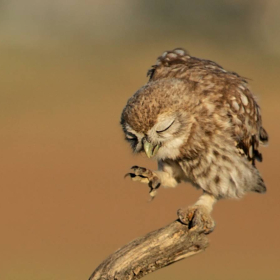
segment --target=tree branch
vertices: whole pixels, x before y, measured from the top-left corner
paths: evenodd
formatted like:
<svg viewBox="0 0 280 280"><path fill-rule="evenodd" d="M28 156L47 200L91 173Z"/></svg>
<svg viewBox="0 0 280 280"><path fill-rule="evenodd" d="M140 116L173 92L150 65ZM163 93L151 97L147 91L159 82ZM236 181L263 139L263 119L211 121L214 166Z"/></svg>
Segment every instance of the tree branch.
<svg viewBox="0 0 280 280"><path fill-rule="evenodd" d="M209 244L208 240L203 230L197 230L202 227L193 226L191 230L189 225L184 224L177 220L162 228L147 234L147 235L138 238L119 249L100 264L89 279L92 280L130 280L139 279L148 274L156 270L164 267L180 260L199 253L205 250Z"/></svg>

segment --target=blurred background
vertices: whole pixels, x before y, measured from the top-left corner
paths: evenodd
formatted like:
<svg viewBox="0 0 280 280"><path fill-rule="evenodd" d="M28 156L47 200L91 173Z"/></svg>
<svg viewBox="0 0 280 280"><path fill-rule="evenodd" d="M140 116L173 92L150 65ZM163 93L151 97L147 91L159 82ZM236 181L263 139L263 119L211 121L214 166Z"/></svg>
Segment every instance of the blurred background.
<svg viewBox="0 0 280 280"><path fill-rule="evenodd" d="M146 72L162 52L177 47L185 47L192 55L213 60L226 68L250 79L251 88L257 96L262 109L264 126L270 134L270 147L262 149L264 162L258 165L269 189L266 195L250 194L239 201L231 200L220 201L212 212L217 225L215 230L209 237L211 246L204 253L180 262L149 275L144 279L243 280L280 279L279 255L280 243L279 234L280 226L279 185L280 173L278 165L280 153L279 109L280 33L280 2L276 0L213 0L187 1L183 0L165 1L154 0L130 1L42 0L8 1L0 0L0 101L1 186L0 191L0 280L62 280L88 279L93 271L108 255L135 238L166 225L176 219L177 209L195 202L201 193L187 184L182 184L175 189L161 189L155 200L149 204L148 187L122 178L134 164L154 169L157 163L142 156L133 155L123 136L119 123L121 112L128 98L141 86L147 82Z"/></svg>

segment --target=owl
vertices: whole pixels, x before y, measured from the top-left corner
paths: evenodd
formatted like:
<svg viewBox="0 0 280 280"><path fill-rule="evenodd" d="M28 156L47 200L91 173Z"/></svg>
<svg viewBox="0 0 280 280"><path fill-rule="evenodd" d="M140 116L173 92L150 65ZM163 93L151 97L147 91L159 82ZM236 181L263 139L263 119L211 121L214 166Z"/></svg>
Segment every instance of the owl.
<svg viewBox="0 0 280 280"><path fill-rule="evenodd" d="M247 80L234 72L228 71L213 61L197 58L190 55L183 48L177 48L171 51L164 52L148 72L149 79L148 83L139 89L128 101L121 114L121 125L127 140L135 153L145 153L148 158L156 159L158 164L158 170L153 171L140 166L133 166L127 175L133 180L147 184L150 189L150 196L154 197L159 187L173 188L182 182L189 182L197 188L202 190L202 194L196 203L188 208L184 217L193 217L196 211L200 211L209 216L215 202L223 198L240 198L247 192L265 193L266 189L264 182L256 166L256 161L262 161L262 156L258 146L268 144L268 134L262 126L261 112L255 97L248 87ZM210 224L209 231L214 226Z"/></svg>

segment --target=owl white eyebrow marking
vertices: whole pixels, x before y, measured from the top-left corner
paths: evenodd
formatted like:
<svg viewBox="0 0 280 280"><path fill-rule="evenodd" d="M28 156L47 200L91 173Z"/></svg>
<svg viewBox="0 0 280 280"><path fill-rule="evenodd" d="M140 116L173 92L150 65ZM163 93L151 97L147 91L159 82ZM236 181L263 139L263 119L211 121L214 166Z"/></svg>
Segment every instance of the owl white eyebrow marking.
<svg viewBox="0 0 280 280"><path fill-rule="evenodd" d="M175 120L173 120L173 122L166 128L160 131L158 131L156 130L157 133L159 133L163 132L167 130L174 124Z"/></svg>

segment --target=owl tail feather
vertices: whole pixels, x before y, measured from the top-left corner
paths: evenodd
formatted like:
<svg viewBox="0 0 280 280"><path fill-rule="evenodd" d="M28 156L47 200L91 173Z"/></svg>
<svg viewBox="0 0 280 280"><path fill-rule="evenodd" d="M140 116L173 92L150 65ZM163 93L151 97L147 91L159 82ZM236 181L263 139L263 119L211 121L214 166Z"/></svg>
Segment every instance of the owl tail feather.
<svg viewBox="0 0 280 280"><path fill-rule="evenodd" d="M266 191L266 187L264 182L262 178L258 172L256 173L258 173L257 176L258 174L256 185L255 183L252 189L253 192L261 193L265 193Z"/></svg>

